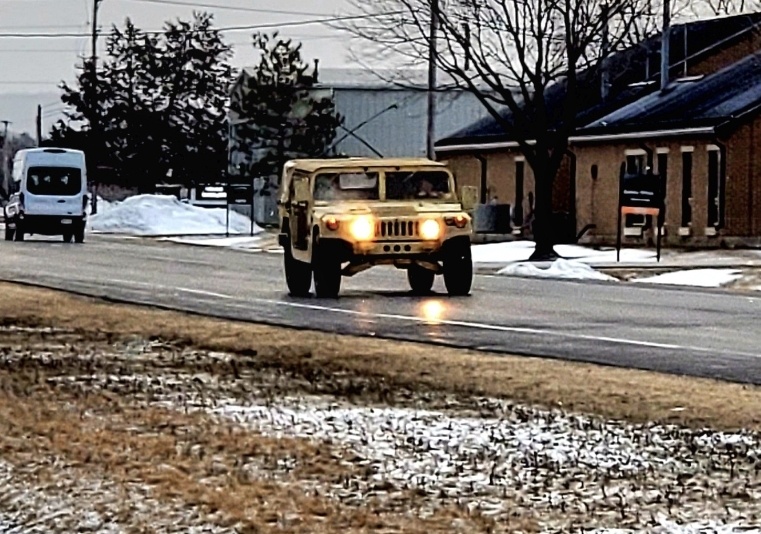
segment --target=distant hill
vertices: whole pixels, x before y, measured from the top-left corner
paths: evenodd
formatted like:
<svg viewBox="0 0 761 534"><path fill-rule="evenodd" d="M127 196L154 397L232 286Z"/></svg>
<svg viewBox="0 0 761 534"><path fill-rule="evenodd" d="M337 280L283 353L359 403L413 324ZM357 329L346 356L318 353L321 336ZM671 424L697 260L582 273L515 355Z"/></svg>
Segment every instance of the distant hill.
<svg viewBox="0 0 761 534"><path fill-rule="evenodd" d="M26 132L34 137L35 131L35 119L38 105L43 105L43 133L47 133L55 122L62 117L61 111L60 92L41 92L39 93L0 93L0 120L6 120L13 121L8 130L18 133Z"/></svg>

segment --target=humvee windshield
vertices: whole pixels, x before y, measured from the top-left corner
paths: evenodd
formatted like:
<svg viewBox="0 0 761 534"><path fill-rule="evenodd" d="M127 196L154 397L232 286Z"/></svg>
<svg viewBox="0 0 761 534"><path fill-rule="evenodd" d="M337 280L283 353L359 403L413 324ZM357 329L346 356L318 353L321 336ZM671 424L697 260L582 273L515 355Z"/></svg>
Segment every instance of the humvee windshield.
<svg viewBox="0 0 761 534"><path fill-rule="evenodd" d="M386 173L386 199L393 200L432 199L448 198L451 193L448 173L440 171L400 171Z"/></svg>
<svg viewBox="0 0 761 534"><path fill-rule="evenodd" d="M320 201L363 200L379 200L379 173L323 173L315 176L314 189L314 199Z"/></svg>

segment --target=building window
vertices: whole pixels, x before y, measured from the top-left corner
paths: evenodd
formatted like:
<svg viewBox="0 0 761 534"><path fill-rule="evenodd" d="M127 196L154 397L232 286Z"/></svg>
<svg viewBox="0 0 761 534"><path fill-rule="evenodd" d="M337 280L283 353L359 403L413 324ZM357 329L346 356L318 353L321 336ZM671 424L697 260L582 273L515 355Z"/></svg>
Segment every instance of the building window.
<svg viewBox="0 0 761 534"><path fill-rule="evenodd" d="M681 226L686 227L690 226L692 222L692 208L691 204L692 196L692 178L693 154L691 150L683 150L682 155L682 184L681 207Z"/></svg>
<svg viewBox="0 0 761 534"><path fill-rule="evenodd" d="M644 174L646 169L647 160L646 159L646 154L626 154L626 174L632 175L633 174Z"/></svg>
<svg viewBox="0 0 761 534"><path fill-rule="evenodd" d="M707 219L709 227L718 227L722 226L724 214L724 192L725 182L721 158L721 153L718 147L714 146L708 146L708 187L707 210Z"/></svg>
<svg viewBox="0 0 761 534"><path fill-rule="evenodd" d="M525 160L515 160L515 203L513 213L513 221L515 226L522 226L524 222L523 206L524 188Z"/></svg>

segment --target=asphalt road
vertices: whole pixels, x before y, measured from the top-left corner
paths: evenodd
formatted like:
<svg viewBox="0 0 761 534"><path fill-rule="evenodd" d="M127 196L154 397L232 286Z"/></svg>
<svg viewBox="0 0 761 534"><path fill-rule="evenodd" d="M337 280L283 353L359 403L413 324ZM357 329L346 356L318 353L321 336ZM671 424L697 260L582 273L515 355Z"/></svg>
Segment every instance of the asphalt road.
<svg viewBox="0 0 761 534"><path fill-rule="evenodd" d="M408 294L405 273L391 268L374 268L345 281L340 299L293 298L288 295L283 281L280 255L191 246L145 240L92 237L84 246L51 241L3 242L0 246L0 279L25 282L119 300L148 304L230 318L327 331L436 343L505 353L542 356L761 384L761 297L712 291L626 284L477 276L471 297L448 298L439 279L433 296L415 297Z"/></svg>

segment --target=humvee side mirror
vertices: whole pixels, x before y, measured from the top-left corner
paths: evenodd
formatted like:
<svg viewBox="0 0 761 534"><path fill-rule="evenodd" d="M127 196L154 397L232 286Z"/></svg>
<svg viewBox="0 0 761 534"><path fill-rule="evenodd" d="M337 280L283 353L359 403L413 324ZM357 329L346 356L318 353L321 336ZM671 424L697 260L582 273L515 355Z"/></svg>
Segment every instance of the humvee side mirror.
<svg viewBox="0 0 761 534"><path fill-rule="evenodd" d="M462 186L461 191L461 203L463 211L470 211L474 209L478 202L478 188L474 186Z"/></svg>

